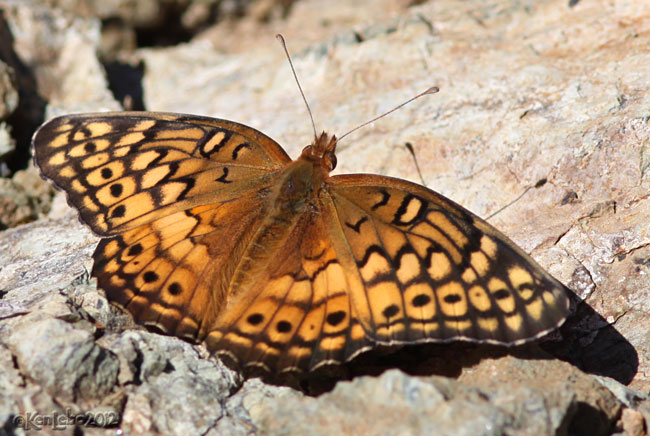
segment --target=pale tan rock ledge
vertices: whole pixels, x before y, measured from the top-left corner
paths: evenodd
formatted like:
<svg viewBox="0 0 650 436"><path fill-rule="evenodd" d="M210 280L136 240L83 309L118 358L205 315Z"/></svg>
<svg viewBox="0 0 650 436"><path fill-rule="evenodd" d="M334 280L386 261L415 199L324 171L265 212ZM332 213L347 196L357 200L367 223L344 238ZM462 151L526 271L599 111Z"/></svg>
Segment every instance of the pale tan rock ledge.
<svg viewBox="0 0 650 436"><path fill-rule="evenodd" d="M605 1L580 2L571 9L562 0L524 4L508 1L463 3L436 1L382 16L372 23L364 21L365 11L379 12L370 6L349 11L348 29L322 30L324 37L316 44L312 36L321 21L340 10L314 1L296 7L286 22L253 30L245 23L240 25L247 33L218 27L191 44L165 50L142 50L145 65L144 92L148 109L199 113L236 120L260 129L284 145L294 158L312 137L308 118L274 33L281 30L294 52L294 62L315 115L317 128L340 134L434 84L441 90L350 136L339 145L337 172L373 172L419 181L413 161L403 144L413 143L427 185L484 217L508 206L490 221L529 252L603 317L586 323L611 323L635 347L640 362L631 385L650 390L646 369L650 363L650 346L646 332L650 330L650 281L648 274L650 204L647 200L650 135L650 61L647 49L650 26L650 4L614 5ZM212 44L229 52L223 55L211 51ZM397 2L385 2L384 11L391 11ZM359 44L360 35L371 35Z"/></svg>
<svg viewBox="0 0 650 436"><path fill-rule="evenodd" d="M648 391L649 338L648 231L648 56L646 52L650 12L639 6L612 6L604 2L582 2L569 10L565 2L553 1L522 6L514 2L441 2L373 13L374 23L364 22L364 11L343 9L349 26L337 22L336 31L300 43L301 28L317 33L324 11L319 1L297 6L282 29L297 53L295 63L320 125L326 123L329 131L342 132L434 83L442 93L418 102L341 143L340 172L366 171L414 179L415 170L403 143L413 143L428 185L483 216L495 212L542 179L547 179L491 220L599 313L583 309L563 332L570 340L565 349L550 348L557 354L574 358L588 370L619 378L638 390ZM3 411L21 410L35 404L45 409L71 404L85 411L103 407L120 411L124 428L136 433L150 431L224 434L281 433L289 422L328 433L322 419L294 422L290 411L311 418L321 408L347 431L378 418L350 415L354 404L371 397L380 415L388 403L403 406L400 424L411 430L431 431L430 411L442 406L453 416L464 408L478 411L470 425L519 423L510 433L538 430L539 422L511 407L547 405L548 426L537 434L561 433L582 403L599 405L607 417L598 424L611 425L625 406L618 429L648 420L648 404L624 389L613 399L612 392L622 387L597 388L591 376L577 375L582 388L541 390L529 381L544 374L566 375L576 369L556 360L482 359L469 366L470 376L456 374L458 382L416 378L390 371L379 378L361 377L313 400L289 390L249 381L243 385L236 375L201 355L201 350L155 334L125 330L129 319L117 314L85 279L95 239L65 211L61 222L42 221L0 234L2 307L0 359L7 371L1 385L11 387L2 398ZM310 126L271 28L262 27L253 39L248 33L228 54L214 54L206 37L178 48L140 51L146 67L145 94L148 109L198 113L233 119L254 126L280 141L294 157L310 138ZM102 364L94 378L82 371L56 381L34 359L64 368L67 362L32 353L20 340L31 324L50 334L60 328L73 363L80 355L99 356ZM52 93L49 113L114 105L93 72L89 92ZM504 392L475 380L497 380L518 373L517 389ZM210 410L199 408L203 421L178 407L204 395ZM109 333L94 342L97 331L85 313L109 328ZM46 84L67 71L39 70ZM44 349L56 355L59 343L42 336ZM485 395L501 405L496 409L485 406ZM115 396L96 398L113 385ZM415 408L418 393L430 399ZM348 398L350 408L341 407L341 397ZM76 392L74 380L84 381Z"/></svg>

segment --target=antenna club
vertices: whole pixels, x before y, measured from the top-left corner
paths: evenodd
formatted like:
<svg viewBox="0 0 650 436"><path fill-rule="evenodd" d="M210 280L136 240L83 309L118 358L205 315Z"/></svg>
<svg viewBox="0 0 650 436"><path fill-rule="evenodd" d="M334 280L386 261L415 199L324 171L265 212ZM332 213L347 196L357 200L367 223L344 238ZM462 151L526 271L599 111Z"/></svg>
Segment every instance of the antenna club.
<svg viewBox="0 0 650 436"><path fill-rule="evenodd" d="M437 93L440 89L436 86L432 86L423 92L411 98L390 110L362 124L350 130L344 134L339 138L339 141L348 135L365 126L381 118L386 116L395 111L399 109L413 101L426 95Z"/></svg>

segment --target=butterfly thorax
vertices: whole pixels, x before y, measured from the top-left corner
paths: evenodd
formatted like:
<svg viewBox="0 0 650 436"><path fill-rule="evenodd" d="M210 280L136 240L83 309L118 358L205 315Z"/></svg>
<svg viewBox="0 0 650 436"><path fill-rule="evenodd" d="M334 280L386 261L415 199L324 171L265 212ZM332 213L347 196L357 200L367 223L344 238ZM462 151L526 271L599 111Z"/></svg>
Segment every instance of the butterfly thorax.
<svg viewBox="0 0 650 436"><path fill-rule="evenodd" d="M322 133L313 143L305 148L300 157L285 167L278 175L272 193L268 196L264 220L245 250L231 281L228 294L231 301L241 292L252 286L265 271L272 260L275 249L280 250L298 223L299 219L306 219L310 216L319 214L321 210L320 199L320 192L336 163L334 152L337 137Z"/></svg>

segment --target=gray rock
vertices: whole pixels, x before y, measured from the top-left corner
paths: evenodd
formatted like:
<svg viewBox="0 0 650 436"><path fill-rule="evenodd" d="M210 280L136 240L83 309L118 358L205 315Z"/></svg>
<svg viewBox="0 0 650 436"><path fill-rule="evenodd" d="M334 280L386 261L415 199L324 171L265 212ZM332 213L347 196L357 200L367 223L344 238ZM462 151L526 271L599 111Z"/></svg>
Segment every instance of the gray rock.
<svg viewBox="0 0 650 436"><path fill-rule="evenodd" d="M617 400L627 408L637 408L642 402L650 400L650 395L646 393L630 388L611 378L600 376L595 376L593 377L609 390L612 394L616 396Z"/></svg>
<svg viewBox="0 0 650 436"><path fill-rule="evenodd" d="M576 434L605 435L609 434L620 414L622 406L613 393L604 387L596 378L585 374L570 364L554 359L521 359L509 356L498 359L485 358L473 367L465 368L458 379L461 383L475 387L489 393L491 403L506 409L518 419L510 422L524 434Z"/></svg>
<svg viewBox="0 0 650 436"><path fill-rule="evenodd" d="M201 435L212 429L223 416L222 403L238 380L237 375L223 366L202 356L190 345L173 338L164 337L143 331L129 331L119 336L109 346L120 358L120 384L127 387L128 397L122 416L122 428L131 433L140 433L149 431L172 434Z"/></svg>
<svg viewBox="0 0 650 436"><path fill-rule="evenodd" d="M10 134L10 129L4 121L14 112L18 105L18 93L16 89L13 76L14 72L12 68L4 62L0 61L0 176L3 176L3 171L1 166L4 159L8 154L14 150L15 146L15 142Z"/></svg>
<svg viewBox="0 0 650 436"><path fill-rule="evenodd" d="M14 72L12 68L4 62L0 61L0 120L4 120L10 115L11 115L18 105L18 93L15 87ZM0 156L2 156L2 150L0 147Z"/></svg>
<svg viewBox="0 0 650 436"><path fill-rule="evenodd" d="M433 84L441 87L440 94L419 101L343 140L338 153L340 172L373 172L417 180L415 165L404 144L412 143L425 179L439 191L485 217L500 228L587 302L545 348L555 353L547 356L493 357L478 352L427 354L424 346L410 355L414 376L397 370L366 372L316 397L255 379L244 381L197 346L135 328L129 316L110 306L88 274L97 238L78 222L60 194L55 198L48 218L0 232L0 426L24 413L117 413L124 433L233 435L348 434L606 434L617 431L640 436L650 423L650 402L635 393L650 391L650 323L648 157L650 130L647 122L650 84L648 44L650 5L582 1L569 10L565 0L536 4L506 0L499 3L434 1L407 8L390 0L364 1L352 7L350 2L297 2L285 21L263 24L253 18L216 26L189 43L169 48L139 50L135 56L143 61L146 109L196 113L232 119L256 127L278 140L295 157L311 138L311 128L283 55L271 34L281 27L320 128L340 134ZM100 20L45 7L40 1L0 1L13 38L12 49L34 75L34 88L50 103L47 114L117 108L96 53L101 41ZM116 430L82 426L83 434L114 434ZM399 365L393 354L381 358L389 369ZM521 355L518 349L500 351L500 355Z"/></svg>
<svg viewBox="0 0 650 436"><path fill-rule="evenodd" d="M48 183L41 179L36 170L32 166L29 169L16 172L12 178L0 178L0 228L7 228L30 222L36 219L41 215L49 210L49 195L51 188ZM2 126L0 123L0 141L2 141Z"/></svg>
<svg viewBox="0 0 650 436"><path fill-rule="evenodd" d="M116 386L119 365L117 356L96 344L91 333L82 329L75 328L66 322L55 318L42 318L34 321L27 315L12 330L7 342L22 374L45 388L49 394L66 401L83 403L101 400L111 392Z"/></svg>
<svg viewBox="0 0 650 436"><path fill-rule="evenodd" d="M46 118L66 112L117 109L121 108L108 89L104 70L97 56L97 50L101 43L100 22L97 18L84 18L72 13L67 13L60 9L47 7L44 2L32 0L15 2L3 0L0 4L3 8L3 14L14 41L13 48L19 61L28 68L33 76L39 95L49 103Z"/></svg>
<svg viewBox="0 0 650 436"><path fill-rule="evenodd" d="M416 435L434 434L439 435L546 435L567 434L567 425L576 408L575 395L567 390L552 392L521 386L508 389L491 390L475 388L444 377L411 377L397 370L390 370L378 377L361 377L349 382L339 383L333 391L316 398L295 397L288 396L279 401L275 398L264 407L258 407L251 414L261 434L276 435L300 435L304 434L323 435L337 434Z"/></svg>

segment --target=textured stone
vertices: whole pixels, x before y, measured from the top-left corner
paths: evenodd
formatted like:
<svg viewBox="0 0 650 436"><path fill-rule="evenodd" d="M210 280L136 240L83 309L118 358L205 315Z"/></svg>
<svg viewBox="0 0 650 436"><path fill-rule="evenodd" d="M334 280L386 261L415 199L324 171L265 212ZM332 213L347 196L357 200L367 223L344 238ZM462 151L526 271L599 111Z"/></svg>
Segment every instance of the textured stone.
<svg viewBox="0 0 650 436"><path fill-rule="evenodd" d="M190 345L177 340L141 331L131 331L121 335L109 346L121 358L120 384L128 386L128 399L124 408L122 423L122 428L129 433L139 433L151 431L167 434L201 435L214 426L223 415L222 406L223 398L227 397L236 381L236 375L223 366L201 357Z"/></svg>
<svg viewBox="0 0 650 436"><path fill-rule="evenodd" d="M566 426L575 409L575 399L571 391L563 389L547 390L534 389L521 385L513 389L485 390L472 387L444 377L413 377L396 370L390 370L378 377L361 377L349 382L339 383L333 391L316 398L285 397L252 415L262 434L281 435L379 434L412 435L434 434L439 435L497 435L501 434L522 435L528 434L545 435L566 434Z"/></svg>
<svg viewBox="0 0 650 436"><path fill-rule="evenodd" d="M5 119L18 107L18 93L15 87L13 75L14 75L14 71L4 62L0 61L0 121ZM2 150L0 147L0 156L2 156Z"/></svg>
<svg viewBox="0 0 650 436"><path fill-rule="evenodd" d="M111 392L116 382L119 364L116 356L96 345L90 332L72 327L64 321L52 318L46 318L33 322L28 317L24 317L19 325L14 327L7 341L22 373L42 386L52 395L70 401L85 401L101 399Z"/></svg>
<svg viewBox="0 0 650 436"><path fill-rule="evenodd" d="M563 431L572 434L608 435L620 414L622 407L616 396L602 385L596 378L586 375L570 364L556 360L542 360L536 361L520 359L509 356L497 360L483 359L477 366L464 370L457 381L482 389L502 399L490 401L508 410L517 411L528 410L536 413L521 415L524 420L522 423L530 434L552 433L564 423ZM565 401L562 397L571 393L575 408L572 413L563 415L553 408L548 411L545 405ZM526 391L537 395L526 395ZM548 423L556 424L549 428ZM545 398L537 398L540 394Z"/></svg>
<svg viewBox="0 0 650 436"><path fill-rule="evenodd" d="M404 144L412 144L425 180L435 189L480 214L502 229L583 300L569 321L542 346L550 355L528 348L502 349L449 345L405 348L396 352L363 356L340 371L353 381L311 380L313 396L253 379L245 382L205 354L205 349L135 328L129 316L110 306L88 275L97 238L75 220L62 195L56 196L48 219L0 232L0 426L25 411L62 412L61 400L77 412L107 407L119 413L125 433L236 435L275 434L443 434L637 434L650 426L650 403L644 396L650 389L649 201L650 129L648 122L650 4L582 0L570 8L565 0L530 1L406 2L399 1L327 2L323 0L293 4L286 19L263 23L249 16L236 23L219 23L198 38L176 47L140 50L133 56L142 61L144 100L146 109L196 113L231 119L256 127L278 140L294 158L312 137L310 124L280 47L271 35L283 31L319 127L339 135L433 84L442 89L345 138L339 145L337 172L373 172L419 181L413 160ZM3 9L12 34L11 47L34 75L34 87L50 103L47 114L117 108L96 55L100 42L99 20L47 8L37 1L20 1ZM104 357L102 371L90 373L81 351ZM83 434L114 434L116 429L82 427ZM67 368L66 362L82 363L55 382L52 375Z"/></svg>
<svg viewBox="0 0 650 436"><path fill-rule="evenodd" d="M28 0L23 2L2 1L4 16L14 40L13 48L21 63L28 67L33 75L39 94L49 102L47 118L62 112L120 109L107 87L105 73L96 54L101 40L99 19L93 18L86 18L54 8L47 8L41 1Z"/></svg>
<svg viewBox="0 0 650 436"><path fill-rule="evenodd" d="M16 172L11 179L7 178L0 178L0 228L7 228L30 222L38 218L38 216L48 211L49 207L49 195L51 188L48 183L41 179L36 170L32 166L30 169ZM2 137L2 129L0 125L0 142Z"/></svg>
<svg viewBox="0 0 650 436"><path fill-rule="evenodd" d="M15 142L10 133L10 127L4 121L14 112L18 105L18 93L15 86L14 73L13 69L8 65L0 60L0 177L4 177L9 170L4 162L9 154L13 152L15 148Z"/></svg>

